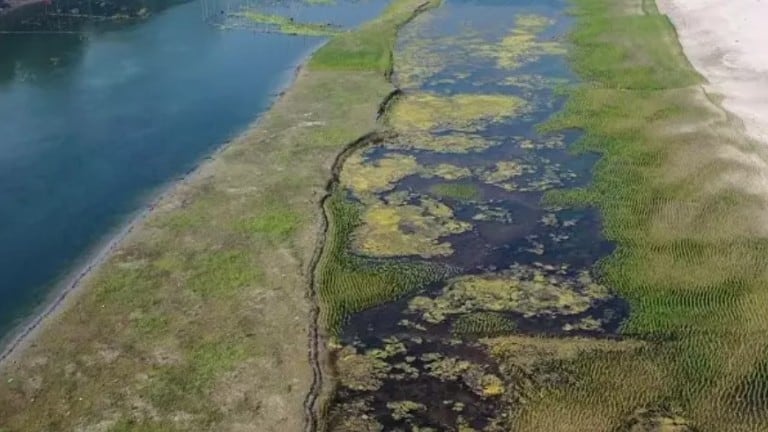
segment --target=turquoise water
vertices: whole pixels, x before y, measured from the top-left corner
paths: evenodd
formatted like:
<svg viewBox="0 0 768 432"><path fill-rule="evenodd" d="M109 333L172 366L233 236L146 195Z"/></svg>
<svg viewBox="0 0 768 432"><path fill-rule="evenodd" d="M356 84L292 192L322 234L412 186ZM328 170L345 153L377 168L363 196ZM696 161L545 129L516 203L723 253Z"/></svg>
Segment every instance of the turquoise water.
<svg viewBox="0 0 768 432"><path fill-rule="evenodd" d="M149 202L160 187L194 168L199 161L242 130L271 104L275 95L292 77L297 64L324 40L242 30L223 31L203 21L199 2L175 6L142 21L105 31L87 29L75 34L0 34L0 339L45 301L65 277L73 272L104 239ZM355 25L378 14L386 2L373 1L325 6L292 5L291 13L300 13L303 20L334 18L338 24Z"/></svg>

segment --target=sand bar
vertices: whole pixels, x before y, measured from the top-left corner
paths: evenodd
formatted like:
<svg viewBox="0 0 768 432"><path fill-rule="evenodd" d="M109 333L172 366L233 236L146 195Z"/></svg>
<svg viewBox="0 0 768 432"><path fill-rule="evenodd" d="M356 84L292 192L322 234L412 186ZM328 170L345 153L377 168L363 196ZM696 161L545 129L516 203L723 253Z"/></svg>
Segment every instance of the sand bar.
<svg viewBox="0 0 768 432"><path fill-rule="evenodd" d="M752 137L768 144L768 48L768 27L765 22L768 17L768 0L659 0L658 5L661 11L669 16L676 28L685 53L693 65L709 81L707 91L724 96L723 107L743 120L747 133Z"/></svg>

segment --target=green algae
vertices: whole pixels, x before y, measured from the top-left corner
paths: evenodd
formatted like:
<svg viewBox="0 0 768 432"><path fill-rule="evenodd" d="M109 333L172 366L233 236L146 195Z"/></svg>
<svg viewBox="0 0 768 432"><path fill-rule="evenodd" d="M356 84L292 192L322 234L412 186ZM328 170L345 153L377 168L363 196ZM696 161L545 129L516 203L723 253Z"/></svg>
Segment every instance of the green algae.
<svg viewBox="0 0 768 432"><path fill-rule="evenodd" d="M419 132L449 130L468 132L476 131L488 123L497 122L515 115L526 105L522 99L513 96L496 94L461 94L450 96L443 96L427 93L407 94L396 102L389 116L390 123L396 130L408 132L414 130Z"/></svg>
<svg viewBox="0 0 768 432"><path fill-rule="evenodd" d="M333 36L341 32L340 29L330 24L308 23L303 23L295 21L291 18L280 15L266 14L250 10L245 10L232 14L233 17L242 19L252 24L260 24L265 25L277 32L291 35L314 36L322 37Z"/></svg>
<svg viewBox="0 0 768 432"><path fill-rule="evenodd" d="M452 315L483 311L492 312L514 312L527 317L536 316L560 316L580 314L591 308L597 301L607 299L610 295L607 288L594 282L586 271L577 278L573 279L539 268L516 265L508 271L503 272L459 277L451 280L436 298L420 296L413 298L409 304L409 309L421 315L422 319L431 323L439 323Z"/></svg>
<svg viewBox="0 0 768 432"><path fill-rule="evenodd" d="M441 198L447 198L460 201L471 201L478 200L481 196L481 191L477 186L471 183L441 183L430 186L429 192L434 195Z"/></svg>
<svg viewBox="0 0 768 432"><path fill-rule="evenodd" d="M454 251L449 243L438 240L442 237L471 230L471 225L455 219L452 211L448 206L428 197L420 197L417 204L401 204L393 205L381 202L367 206L363 212L362 224L355 233L353 244L356 251L369 256L385 257L415 255L426 257L449 255Z"/></svg>

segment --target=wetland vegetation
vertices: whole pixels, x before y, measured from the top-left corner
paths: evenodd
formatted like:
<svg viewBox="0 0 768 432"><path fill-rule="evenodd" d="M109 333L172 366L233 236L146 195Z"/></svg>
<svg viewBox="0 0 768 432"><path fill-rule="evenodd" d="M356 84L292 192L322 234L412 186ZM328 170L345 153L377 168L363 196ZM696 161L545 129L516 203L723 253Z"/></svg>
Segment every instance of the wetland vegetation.
<svg viewBox="0 0 768 432"><path fill-rule="evenodd" d="M353 256L423 265L425 261L450 265L461 276L441 275L432 283L416 284L345 320L330 344L338 382L327 413L330 430L416 430L625 431L763 430L765 425L764 273L762 269L765 197L760 178L766 155L701 86L701 79L685 60L671 25L650 0L576 0L532 5L467 4L450 1L403 28L395 55L394 79L403 92L383 118L392 135L358 151L343 167L340 186L364 213L346 246ZM495 29L489 13L516 16L514 28ZM582 82L576 81L562 60L567 58Z"/></svg>
<svg viewBox="0 0 768 432"><path fill-rule="evenodd" d="M87 283L87 288L0 377L0 426L15 430L237 430L255 425L264 431L299 429L303 420L311 430L354 431L752 431L766 427L766 286L763 170L766 156L701 87L701 79L683 57L671 25L650 0L553 0L513 3L395 0L380 17L353 31L338 33L312 57L292 88L254 128L164 200L146 222ZM286 32L294 23L260 14L248 18ZM306 316L312 318L309 369L306 364Z"/></svg>

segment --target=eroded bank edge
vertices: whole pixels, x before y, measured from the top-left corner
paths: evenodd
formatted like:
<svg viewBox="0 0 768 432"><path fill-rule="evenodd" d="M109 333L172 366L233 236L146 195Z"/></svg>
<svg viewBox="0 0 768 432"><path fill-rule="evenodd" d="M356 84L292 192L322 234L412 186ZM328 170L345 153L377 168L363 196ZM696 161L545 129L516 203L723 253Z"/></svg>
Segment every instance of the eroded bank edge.
<svg viewBox="0 0 768 432"><path fill-rule="evenodd" d="M327 427L323 417L333 393L333 384L325 382L328 366L328 361L324 346L328 336L323 330L320 321L321 306L317 291L319 270L325 255L328 232L331 223L326 205L339 181L340 174L344 163L348 157L356 151L386 138L390 133L376 130L366 134L346 145L334 160L331 169L331 176L326 185L324 194L318 203L319 209L318 238L309 266L307 295L309 299L310 311L309 322L309 360L313 375L313 380L304 401L304 432L324 431ZM402 90L394 86L392 79L394 68L394 39L388 54L389 65L384 72L384 79L395 87L381 102L377 111L377 121L385 117L392 105L403 94ZM433 0L420 3L406 19L396 24L394 33L396 37L400 28L406 25L420 14L439 6L440 0Z"/></svg>

